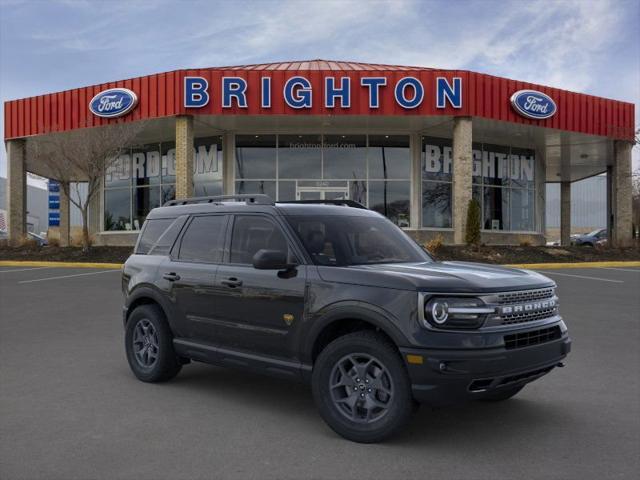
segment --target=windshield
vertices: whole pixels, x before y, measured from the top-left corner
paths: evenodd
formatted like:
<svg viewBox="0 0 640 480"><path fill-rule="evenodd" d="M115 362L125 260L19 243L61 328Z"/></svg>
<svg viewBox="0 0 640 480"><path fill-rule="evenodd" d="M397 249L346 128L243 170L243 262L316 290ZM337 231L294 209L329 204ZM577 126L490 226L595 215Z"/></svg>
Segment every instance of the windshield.
<svg viewBox="0 0 640 480"><path fill-rule="evenodd" d="M379 217L345 216L296 216L286 217L316 265L339 266L391 263L424 262L432 261L430 257L401 230L388 220Z"/></svg>

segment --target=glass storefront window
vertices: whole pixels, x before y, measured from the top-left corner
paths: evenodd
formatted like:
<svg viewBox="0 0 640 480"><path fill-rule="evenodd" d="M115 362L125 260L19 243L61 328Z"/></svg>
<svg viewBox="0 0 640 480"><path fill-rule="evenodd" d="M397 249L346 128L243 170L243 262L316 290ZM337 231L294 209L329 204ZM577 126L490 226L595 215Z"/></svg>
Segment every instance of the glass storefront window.
<svg viewBox="0 0 640 480"><path fill-rule="evenodd" d="M325 135L323 145L323 178L328 179L366 179L366 164L367 160L366 139L366 135Z"/></svg>
<svg viewBox="0 0 640 480"><path fill-rule="evenodd" d="M368 162L368 175L370 179L410 179L411 175L411 157L410 152L409 137L405 135L369 135Z"/></svg>
<svg viewBox="0 0 640 480"><path fill-rule="evenodd" d="M235 159L236 163L235 172L236 179L276 179L276 135L237 135L236 140Z"/></svg>
<svg viewBox="0 0 640 480"><path fill-rule="evenodd" d="M480 203L483 214L482 229L489 230L533 231L536 227L535 216L535 171L536 165L535 150L473 142L472 147L473 164L472 169L472 196ZM451 156L451 139L443 139L423 137L422 165L423 193L423 227L445 228L451 225L450 211L451 197L451 175L453 168ZM447 203L440 199L441 195L447 196ZM449 214L449 220L443 220L442 216ZM450 204L448 209L443 207L446 203Z"/></svg>
<svg viewBox="0 0 640 480"><path fill-rule="evenodd" d="M278 176L282 179L293 179L297 178L316 179L322 178L322 135L278 135Z"/></svg>
<svg viewBox="0 0 640 480"><path fill-rule="evenodd" d="M429 137L423 137L422 142L422 180L446 181L451 182L452 178L452 153L451 140Z"/></svg>
<svg viewBox="0 0 640 480"><path fill-rule="evenodd" d="M509 189L498 187L484 187L484 230L509 230L508 213L508 207Z"/></svg>
<svg viewBox="0 0 640 480"><path fill-rule="evenodd" d="M272 199L276 199L276 181L260 180L252 180L250 181L244 180L235 182L236 194L264 194L269 195Z"/></svg>
<svg viewBox="0 0 640 480"><path fill-rule="evenodd" d="M510 229L514 231L532 231L535 227L534 210L535 195L533 190L517 189L515 188L510 190L511 194L510 201L510 216L511 222Z"/></svg>
<svg viewBox="0 0 640 480"><path fill-rule="evenodd" d="M160 144L151 144L132 148L131 152L132 168L132 177L134 186L158 185L161 183L161 155Z"/></svg>
<svg viewBox="0 0 640 480"><path fill-rule="evenodd" d="M154 208L160 206L160 187L156 186L150 187L141 187L133 189L133 217L132 230L139 230L142 226L148 213Z"/></svg>
<svg viewBox="0 0 640 480"><path fill-rule="evenodd" d="M452 222L451 210L452 200L452 184L447 182L438 182L422 181L422 224L424 227L443 228L451 228Z"/></svg>
<svg viewBox="0 0 640 480"><path fill-rule="evenodd" d="M108 188L123 187L131 185L131 156L129 150L119 155L106 170L105 179L105 187Z"/></svg>
<svg viewBox="0 0 640 480"><path fill-rule="evenodd" d="M410 227L410 181L369 181L369 208L384 215L397 225L404 228Z"/></svg>
<svg viewBox="0 0 640 480"><path fill-rule="evenodd" d="M163 184L168 184L175 183L175 167L176 169L175 160L175 142L163 142L161 145L161 180Z"/></svg>
<svg viewBox="0 0 640 480"><path fill-rule="evenodd" d="M222 136L213 136L195 140L194 165L194 173L193 177L194 185L194 196L213 196L222 194L222 166L223 162L222 153Z"/></svg>
<svg viewBox="0 0 640 480"><path fill-rule="evenodd" d="M109 189L105 190L104 203L104 228L106 231L121 230L131 230L131 188L120 188L118 189Z"/></svg>

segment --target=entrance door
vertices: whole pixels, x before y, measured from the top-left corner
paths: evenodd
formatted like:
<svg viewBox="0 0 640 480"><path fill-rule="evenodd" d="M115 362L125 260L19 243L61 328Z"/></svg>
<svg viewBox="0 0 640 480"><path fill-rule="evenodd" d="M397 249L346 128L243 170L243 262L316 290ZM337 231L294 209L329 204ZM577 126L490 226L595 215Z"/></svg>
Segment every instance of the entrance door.
<svg viewBox="0 0 640 480"><path fill-rule="evenodd" d="M348 187L337 187L335 186L319 187L298 186L296 190L296 200L344 200L349 199L349 191Z"/></svg>

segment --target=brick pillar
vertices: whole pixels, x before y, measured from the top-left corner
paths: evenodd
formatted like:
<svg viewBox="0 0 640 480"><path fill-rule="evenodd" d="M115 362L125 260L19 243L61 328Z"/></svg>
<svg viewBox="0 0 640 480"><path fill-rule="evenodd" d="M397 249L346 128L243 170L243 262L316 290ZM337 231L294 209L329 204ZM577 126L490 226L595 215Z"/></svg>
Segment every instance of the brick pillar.
<svg viewBox="0 0 640 480"><path fill-rule="evenodd" d="M452 154L453 170L453 207L452 211L453 215L454 241L455 244L463 244L465 240L465 236L468 206L469 202L472 197L472 171L473 167L472 154L472 121L470 117L457 117L454 119L453 136L453 150Z"/></svg>
<svg viewBox="0 0 640 480"><path fill-rule="evenodd" d="M421 225L422 205L422 136L419 134L412 134L410 138L411 172L410 205L410 229L419 229Z"/></svg>
<svg viewBox="0 0 640 480"><path fill-rule="evenodd" d="M65 191L69 191L70 186L67 181L65 186L60 181L60 211L59 238L60 246L65 247L70 246L70 204L69 197Z"/></svg>
<svg viewBox="0 0 640 480"><path fill-rule="evenodd" d="M571 224L571 181L561 181L560 202L560 242L562 246L570 246Z"/></svg>
<svg viewBox="0 0 640 480"><path fill-rule="evenodd" d="M225 133L223 136L223 163L222 167L223 181L223 195L233 195L235 192L234 175L235 177L235 134Z"/></svg>
<svg viewBox="0 0 640 480"><path fill-rule="evenodd" d="M194 154L194 147L193 116L177 116L175 125L176 161L176 199L181 199L188 198L193 196L193 176Z"/></svg>
<svg viewBox="0 0 640 480"><path fill-rule="evenodd" d="M7 153L7 218L9 239L9 243L13 245L17 245L22 242L26 235L27 231L26 221L27 209L26 210L27 196L25 154L26 145L24 140L19 139L6 141Z"/></svg>
<svg viewBox="0 0 640 480"><path fill-rule="evenodd" d="M615 246L622 247L629 246L632 242L632 142L616 141L615 146L615 163L611 170L612 176L611 180L612 228L609 233L611 238L611 244Z"/></svg>

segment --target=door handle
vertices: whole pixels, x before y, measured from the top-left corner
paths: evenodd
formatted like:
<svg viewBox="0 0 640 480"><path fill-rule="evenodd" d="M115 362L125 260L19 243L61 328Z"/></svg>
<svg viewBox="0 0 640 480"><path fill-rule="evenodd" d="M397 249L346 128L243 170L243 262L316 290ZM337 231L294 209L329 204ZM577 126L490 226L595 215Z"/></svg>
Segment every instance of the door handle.
<svg viewBox="0 0 640 480"><path fill-rule="evenodd" d="M168 273L164 273L162 277L167 280L170 281L175 281L180 280L180 276L174 272L170 272Z"/></svg>
<svg viewBox="0 0 640 480"><path fill-rule="evenodd" d="M235 277L231 277L229 278L221 281L221 284L226 286L230 288L234 288L242 286L243 282Z"/></svg>

